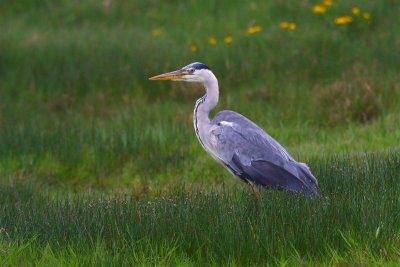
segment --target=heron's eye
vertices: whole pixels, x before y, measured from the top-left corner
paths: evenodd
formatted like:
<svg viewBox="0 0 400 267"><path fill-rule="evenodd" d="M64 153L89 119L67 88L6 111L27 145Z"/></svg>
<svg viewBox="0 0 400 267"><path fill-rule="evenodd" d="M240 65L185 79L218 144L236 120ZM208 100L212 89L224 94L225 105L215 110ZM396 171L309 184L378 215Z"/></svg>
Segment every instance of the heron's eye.
<svg viewBox="0 0 400 267"><path fill-rule="evenodd" d="M190 74L193 74L195 70L194 68L191 68L186 71Z"/></svg>

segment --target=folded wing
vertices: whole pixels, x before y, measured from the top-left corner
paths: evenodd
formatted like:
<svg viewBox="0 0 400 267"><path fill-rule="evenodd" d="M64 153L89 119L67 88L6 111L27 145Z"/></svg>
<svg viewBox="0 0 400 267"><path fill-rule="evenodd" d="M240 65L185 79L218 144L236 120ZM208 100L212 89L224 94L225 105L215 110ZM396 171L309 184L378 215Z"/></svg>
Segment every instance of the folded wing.
<svg viewBox="0 0 400 267"><path fill-rule="evenodd" d="M243 116L235 112L229 111L222 111L216 115L213 121L214 126L211 132L214 142L214 150L222 163L238 177L244 181L258 185L284 190L294 193L299 193L305 195L319 195L317 180L312 174L307 166L303 163L297 163L281 145L252 122Z"/></svg>

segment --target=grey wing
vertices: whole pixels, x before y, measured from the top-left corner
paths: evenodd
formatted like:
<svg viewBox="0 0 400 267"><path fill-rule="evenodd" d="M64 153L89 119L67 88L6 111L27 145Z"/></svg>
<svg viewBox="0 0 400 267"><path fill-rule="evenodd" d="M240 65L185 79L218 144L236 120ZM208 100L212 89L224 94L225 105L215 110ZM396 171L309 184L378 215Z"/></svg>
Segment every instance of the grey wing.
<svg viewBox="0 0 400 267"><path fill-rule="evenodd" d="M310 193L319 195L317 181L305 164L296 162L281 145L252 122L243 116L235 112L229 111L222 111L216 115L213 121L214 126L211 132L212 137L214 141L215 151L222 162L228 168L237 176L245 181L267 187L282 189L295 193L300 193L306 195Z"/></svg>

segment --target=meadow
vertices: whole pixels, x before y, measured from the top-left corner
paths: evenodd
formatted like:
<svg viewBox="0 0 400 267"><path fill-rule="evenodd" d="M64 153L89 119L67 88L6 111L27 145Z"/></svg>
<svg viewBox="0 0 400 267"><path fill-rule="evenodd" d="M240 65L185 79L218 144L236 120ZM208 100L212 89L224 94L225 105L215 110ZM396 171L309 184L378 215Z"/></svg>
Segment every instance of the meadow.
<svg viewBox="0 0 400 267"><path fill-rule="evenodd" d="M393 0L373 1L212 1L78 1L22 0L0 4L0 260L1 266L60 265L245 265L399 265L400 255L400 77L399 5ZM227 109L238 111L254 121L280 142L295 158L308 163L319 180L322 198L312 201L274 191L263 191L261 203L255 203L250 189L235 180L203 151L195 137L192 124L192 112L195 100L204 93L201 87L191 84L147 81L148 77L179 68L195 60L209 65L219 80L221 96L218 110Z"/></svg>

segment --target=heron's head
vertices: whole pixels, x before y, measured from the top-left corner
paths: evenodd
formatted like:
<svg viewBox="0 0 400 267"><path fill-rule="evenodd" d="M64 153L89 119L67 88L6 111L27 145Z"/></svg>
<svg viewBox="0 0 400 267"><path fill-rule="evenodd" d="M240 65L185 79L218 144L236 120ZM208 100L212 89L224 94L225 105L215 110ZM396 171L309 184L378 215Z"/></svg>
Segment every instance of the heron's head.
<svg viewBox="0 0 400 267"><path fill-rule="evenodd" d="M194 82L198 82L203 83L210 73L211 71L209 67L202 63L196 62L188 65L178 70L166 73L149 78L149 80L166 80L179 81Z"/></svg>

